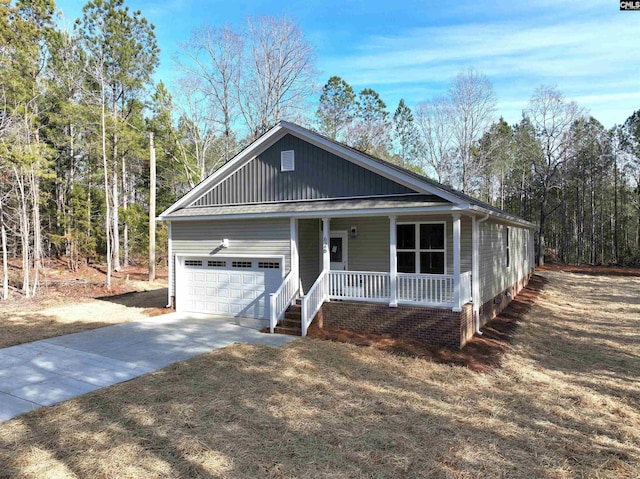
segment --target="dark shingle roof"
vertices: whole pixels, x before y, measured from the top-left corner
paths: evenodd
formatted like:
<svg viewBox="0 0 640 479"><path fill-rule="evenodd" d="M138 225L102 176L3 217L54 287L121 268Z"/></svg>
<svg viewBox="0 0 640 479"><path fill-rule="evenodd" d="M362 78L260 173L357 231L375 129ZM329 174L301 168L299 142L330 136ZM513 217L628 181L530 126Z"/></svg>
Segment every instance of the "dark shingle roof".
<svg viewBox="0 0 640 479"><path fill-rule="evenodd" d="M451 206L452 204L433 195L406 195L341 199L329 199L306 201L293 201L273 203L263 203L182 208L169 214L169 218L178 218L205 216L251 215L256 215L282 213L323 213L327 214L333 212L365 209L378 210L385 210L397 208L422 208Z"/></svg>
<svg viewBox="0 0 640 479"><path fill-rule="evenodd" d="M520 222L528 222L522 218L503 210L446 185L440 183L430 178L398 165L374 156L325 136L319 133L296 124L294 125L298 128L304 130L311 134L321 137L325 140L352 151L369 159L385 166L429 184L434 187L456 196L468 203ZM290 123L281 120L281 124L286 125Z"/></svg>

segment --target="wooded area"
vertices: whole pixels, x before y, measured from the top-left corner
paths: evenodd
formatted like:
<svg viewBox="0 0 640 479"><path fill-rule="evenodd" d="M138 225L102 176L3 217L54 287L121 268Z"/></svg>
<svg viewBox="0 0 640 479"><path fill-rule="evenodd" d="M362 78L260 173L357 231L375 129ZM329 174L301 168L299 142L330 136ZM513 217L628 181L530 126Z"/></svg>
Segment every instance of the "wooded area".
<svg viewBox="0 0 640 479"><path fill-rule="evenodd" d="M182 46L174 66L181 76L171 92L163 82L154 83L159 51L153 28L140 11L130 11L123 0L94 0L86 4L80 17L70 29L58 24L53 0L0 1L0 241L2 249L2 299L8 296L10 281L27 296L37 293L42 265L47 258L65 258L71 270L89 262L106 264L108 288L111 272L124 265L146 263L149 235L149 139L154 138L158 168L156 215L231 158L235 152L282 119L295 121L368 153L392 161L539 224L541 248L549 258L574 263L640 265L640 109L621 125L608 129L555 88L542 86L535 90L518 124L510 125L496 115L496 95L489 80L476 70L458 73L442 96L425 100L412 111L402 99L392 115L378 93L367 87L358 93L343 79L333 75L321 90L313 87L316 76L314 48L291 18L251 17L242 26L202 26ZM166 261L166 228L158 224L158 261ZM21 281L9 275L8 261L21 257Z"/></svg>

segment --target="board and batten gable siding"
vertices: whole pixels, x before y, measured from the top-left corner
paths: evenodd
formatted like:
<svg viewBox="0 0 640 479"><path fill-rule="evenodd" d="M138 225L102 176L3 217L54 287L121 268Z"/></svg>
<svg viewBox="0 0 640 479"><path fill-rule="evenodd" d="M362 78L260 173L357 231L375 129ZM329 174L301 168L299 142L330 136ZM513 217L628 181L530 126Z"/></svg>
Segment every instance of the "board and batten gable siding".
<svg viewBox="0 0 640 479"><path fill-rule="evenodd" d="M273 145L195 201L191 206L208 206L238 204L307 200L361 196L384 195L416 193L410 189L294 136L288 133ZM295 155L295 171L281 172L281 151L293 150Z"/></svg>
<svg viewBox="0 0 640 479"><path fill-rule="evenodd" d="M481 304L485 303L530 274L532 269L530 263L530 237L531 233L529 229L501 224L490 220L479 224L479 271ZM510 257L509 266L507 266L506 241L505 242L506 228L509 228L509 243Z"/></svg>
<svg viewBox="0 0 640 479"><path fill-rule="evenodd" d="M243 255L259 258L265 255L276 255L285 257L284 271L285 275L289 272L291 263L290 222L288 218L267 219L208 221L181 221L172 223L172 252L175 264L175 255L186 255L220 257L236 255ZM229 240L229 248L221 248L220 244L224 238ZM175 267L174 268L174 285L175 283Z"/></svg>

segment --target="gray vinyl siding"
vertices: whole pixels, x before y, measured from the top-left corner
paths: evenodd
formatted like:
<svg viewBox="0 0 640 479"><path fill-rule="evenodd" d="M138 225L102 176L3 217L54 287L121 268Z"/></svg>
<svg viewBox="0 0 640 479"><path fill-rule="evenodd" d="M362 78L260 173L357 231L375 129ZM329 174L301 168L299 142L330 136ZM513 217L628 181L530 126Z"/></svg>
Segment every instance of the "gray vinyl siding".
<svg viewBox="0 0 640 479"><path fill-rule="evenodd" d="M206 206L253 203L290 201L329 198L414 193L411 189L390 180L296 137L288 134L194 202L192 206ZM295 154L295 171L281 172L281 151L293 150Z"/></svg>
<svg viewBox="0 0 640 479"><path fill-rule="evenodd" d="M481 305L513 285L519 280L528 275L530 271L530 230L523 228L501 224L489 220L479 224L479 270ZM510 261L507 268L505 230L509 227Z"/></svg>
<svg viewBox="0 0 640 479"><path fill-rule="evenodd" d="M302 219L298 221L298 246L300 277L302 282L304 293L309 290L319 275L320 271L320 241L321 221L318 219Z"/></svg>
<svg viewBox="0 0 640 479"><path fill-rule="evenodd" d="M331 231L346 231L348 247L348 271L366 271L389 272L389 217L357 217L355 218L347 218L331 219L330 226ZM356 238L350 238L350 229L353 225L358 229Z"/></svg>
<svg viewBox="0 0 640 479"><path fill-rule="evenodd" d="M268 219L209 221L184 221L172 223L172 255L186 255L220 257L235 255L250 255L258 258L265 255L281 255L285 257L284 273L288 273L291 263L290 222L288 218ZM225 238L229 240L229 248L221 248L220 243ZM174 269L174 285L175 283L175 267Z"/></svg>
<svg viewBox="0 0 640 479"><path fill-rule="evenodd" d="M453 219L451 215L447 215L429 216L421 215L419 216L398 216L396 220L399 223L441 222L445 221L446 241L446 274L453 274ZM470 217L461 216L461 222L460 245L461 252L460 259L460 272L463 273L472 270L472 221Z"/></svg>

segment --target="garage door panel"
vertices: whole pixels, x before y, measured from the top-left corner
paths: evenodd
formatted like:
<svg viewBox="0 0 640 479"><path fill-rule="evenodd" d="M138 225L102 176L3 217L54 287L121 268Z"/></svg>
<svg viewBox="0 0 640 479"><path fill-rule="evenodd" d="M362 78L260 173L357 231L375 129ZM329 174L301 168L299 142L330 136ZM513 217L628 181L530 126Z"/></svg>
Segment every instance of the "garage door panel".
<svg viewBox="0 0 640 479"><path fill-rule="evenodd" d="M234 261L211 260L204 258L187 258L181 263L180 280L181 286L177 293L177 303L179 310L186 311L228 314L267 319L269 315L269 294L275 291L281 284L282 276L280 269L271 267L258 267L263 264L272 264L273 261L265 263L259 258Z"/></svg>
<svg viewBox="0 0 640 479"><path fill-rule="evenodd" d="M244 290L243 293L243 299L247 300L251 300L256 298L257 293L255 291L249 290Z"/></svg>
<svg viewBox="0 0 640 479"><path fill-rule="evenodd" d="M280 269L271 267L259 267L264 264L273 264L273 260L266 262L258 258L239 261L225 261L219 260L213 261L206 258L186 258L181 263L180 280L181 286L177 293L177 304L179 310L186 311L228 314L268 319L269 315L269 294L275 291L280 285L282 281L282 274Z"/></svg>

